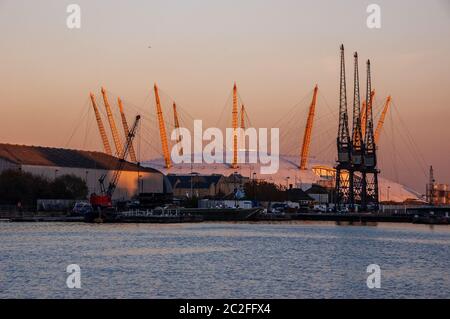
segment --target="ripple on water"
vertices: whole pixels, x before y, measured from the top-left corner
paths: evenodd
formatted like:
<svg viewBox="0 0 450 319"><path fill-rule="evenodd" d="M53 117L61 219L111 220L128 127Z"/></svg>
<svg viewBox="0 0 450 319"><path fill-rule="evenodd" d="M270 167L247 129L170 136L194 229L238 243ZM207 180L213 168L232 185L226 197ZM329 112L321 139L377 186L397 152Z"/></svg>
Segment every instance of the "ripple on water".
<svg viewBox="0 0 450 319"><path fill-rule="evenodd" d="M450 298L450 277L447 269L450 252L450 232L448 227L431 228L413 225L383 224L373 227L337 226L331 223L247 224L210 223L171 225L129 224L102 225L51 223L0 223L0 298L186 298L378 298ZM66 288L66 266L72 263L80 264L82 271L82 290L70 290ZM370 291L366 285L366 267L373 263L379 264L382 270L382 289Z"/></svg>

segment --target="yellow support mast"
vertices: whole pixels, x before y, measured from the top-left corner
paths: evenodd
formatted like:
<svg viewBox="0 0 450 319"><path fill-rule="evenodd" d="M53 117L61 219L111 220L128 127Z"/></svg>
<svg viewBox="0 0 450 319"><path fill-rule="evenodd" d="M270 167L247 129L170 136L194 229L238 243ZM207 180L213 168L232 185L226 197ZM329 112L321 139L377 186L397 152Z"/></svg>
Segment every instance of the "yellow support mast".
<svg viewBox="0 0 450 319"><path fill-rule="evenodd" d="M174 124L177 134L177 137L176 142L178 143L181 141L180 128L179 120L178 115L176 103L174 101L173 106ZM179 155L183 155L183 149L180 145L179 150Z"/></svg>
<svg viewBox="0 0 450 319"><path fill-rule="evenodd" d="M391 101L391 96L388 96L385 103L382 113L381 113L379 121L378 121L374 137L375 141L375 145L376 144L378 143L382 128L384 124L385 118L389 108Z"/></svg>
<svg viewBox="0 0 450 319"><path fill-rule="evenodd" d="M117 129L112 112L110 106L106 93L106 91L102 86L101 90L103 97L105 107L107 114L108 119L112 134L116 150L116 155L119 156L122 154L122 147Z"/></svg>
<svg viewBox="0 0 450 319"><path fill-rule="evenodd" d="M238 138L237 134L238 124L238 107L237 88L236 83L234 83L233 92L233 101L232 116L233 138L233 157L232 168L237 168L238 166L237 161L238 163Z"/></svg>
<svg viewBox="0 0 450 319"><path fill-rule="evenodd" d="M156 103L157 116L158 118L160 134L161 141L163 153L165 164L165 166L168 170L171 166L171 161L169 153L167 137L165 125L161 106L158 88L155 82L154 88Z"/></svg>
<svg viewBox="0 0 450 319"><path fill-rule="evenodd" d="M129 129L125 114L124 112L123 105L122 101L120 97L118 97L118 104L122 122L123 129L124 131L125 139L127 139L129 135ZM131 161L136 163L137 161L136 154L134 148L133 143L130 143L129 153Z"/></svg>
<svg viewBox="0 0 450 319"><path fill-rule="evenodd" d="M314 89L312 100L310 106L304 134L303 139L303 143L301 151L300 166L300 170L307 170L307 163L310 147L312 132L315 113L316 104L317 100L318 86L316 85Z"/></svg>
<svg viewBox="0 0 450 319"><path fill-rule="evenodd" d="M112 152L110 144L107 136L106 131L101 118L98 108L96 103L94 94L91 91L90 96L90 97L94 111L99 131L102 141L104 148L106 154L111 155L112 155Z"/></svg>

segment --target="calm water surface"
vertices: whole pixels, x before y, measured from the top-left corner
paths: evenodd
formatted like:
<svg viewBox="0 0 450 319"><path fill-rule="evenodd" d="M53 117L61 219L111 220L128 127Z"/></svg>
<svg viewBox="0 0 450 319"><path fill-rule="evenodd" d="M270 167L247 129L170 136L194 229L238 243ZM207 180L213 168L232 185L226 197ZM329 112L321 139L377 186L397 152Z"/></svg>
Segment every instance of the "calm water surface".
<svg viewBox="0 0 450 319"><path fill-rule="evenodd" d="M211 223L170 225L135 224L103 225L57 223L0 223L0 298L347 298L450 298L450 226L435 227L400 224L380 224L376 226L338 226L332 223L250 224ZM81 268L82 289L68 289L66 285L66 266L77 263ZM368 289L366 283L368 264L379 264L382 270L381 289Z"/></svg>

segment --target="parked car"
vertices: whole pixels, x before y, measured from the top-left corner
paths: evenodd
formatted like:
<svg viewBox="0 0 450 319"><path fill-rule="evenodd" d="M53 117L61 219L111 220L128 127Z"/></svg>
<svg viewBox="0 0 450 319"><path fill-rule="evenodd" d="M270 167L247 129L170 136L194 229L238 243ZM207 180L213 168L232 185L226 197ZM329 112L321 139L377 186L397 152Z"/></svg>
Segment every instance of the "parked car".
<svg viewBox="0 0 450 319"><path fill-rule="evenodd" d="M76 202L72 210L72 214L75 215L85 215L85 214L93 212L93 209L90 203L84 202Z"/></svg>

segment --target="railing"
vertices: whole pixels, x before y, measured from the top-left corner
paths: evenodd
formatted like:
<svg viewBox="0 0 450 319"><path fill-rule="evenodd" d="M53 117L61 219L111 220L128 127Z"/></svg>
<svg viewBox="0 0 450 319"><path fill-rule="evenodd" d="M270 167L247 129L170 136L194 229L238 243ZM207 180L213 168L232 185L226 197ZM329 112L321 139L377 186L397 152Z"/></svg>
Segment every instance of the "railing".
<svg viewBox="0 0 450 319"><path fill-rule="evenodd" d="M118 213L121 215L125 217L143 217L164 216L176 216L185 215L178 209L166 209L162 208L164 209L154 209L148 210L148 209L144 211L139 209Z"/></svg>

